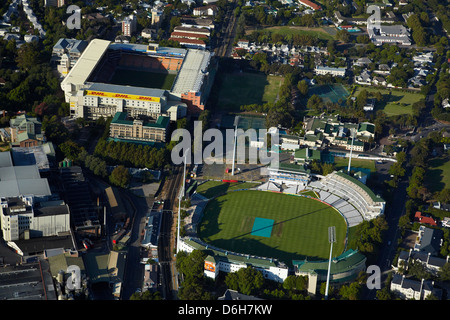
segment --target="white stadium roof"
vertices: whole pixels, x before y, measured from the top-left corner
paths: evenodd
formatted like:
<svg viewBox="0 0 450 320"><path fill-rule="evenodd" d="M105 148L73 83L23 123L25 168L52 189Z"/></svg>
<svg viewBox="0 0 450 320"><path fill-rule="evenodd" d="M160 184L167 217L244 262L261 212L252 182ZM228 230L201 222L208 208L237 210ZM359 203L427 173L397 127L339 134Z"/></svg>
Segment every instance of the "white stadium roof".
<svg viewBox="0 0 450 320"><path fill-rule="evenodd" d="M86 48L81 56L75 65L61 83L61 87L64 89L66 85L71 84L76 86L76 87L84 85L86 81L93 71L110 44L110 41L103 40L99 39L93 39ZM76 90L79 88L73 88Z"/></svg>

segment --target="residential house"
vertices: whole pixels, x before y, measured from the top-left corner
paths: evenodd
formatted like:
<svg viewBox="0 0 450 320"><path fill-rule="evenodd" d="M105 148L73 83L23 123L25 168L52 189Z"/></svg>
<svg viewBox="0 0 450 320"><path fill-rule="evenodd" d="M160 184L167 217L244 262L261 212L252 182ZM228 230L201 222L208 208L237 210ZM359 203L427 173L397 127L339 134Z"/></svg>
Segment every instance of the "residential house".
<svg viewBox="0 0 450 320"><path fill-rule="evenodd" d="M405 268L407 270L411 261L419 262L425 267L427 271L431 272L433 275L437 275L437 274L445 264L449 262L450 255L445 258L441 258L434 256L429 253L425 252L417 251L411 249L408 251L400 251L397 264L397 269L401 267Z"/></svg>
<svg viewBox="0 0 450 320"><path fill-rule="evenodd" d="M208 6L203 6L195 8L194 7L193 14L195 16L215 16L217 13L218 9L216 5L206 5Z"/></svg>
<svg viewBox="0 0 450 320"><path fill-rule="evenodd" d="M423 300L427 298L431 293L439 298L442 296L442 291L434 288L434 281L422 280L420 281L409 279L402 275L395 273L392 279L390 287L391 291L399 295L401 298L406 299Z"/></svg>
<svg viewBox="0 0 450 320"><path fill-rule="evenodd" d="M387 82L385 78L381 76L374 76L372 80L372 84L376 86L386 86L387 84Z"/></svg>
<svg viewBox="0 0 450 320"><path fill-rule="evenodd" d="M437 226L437 224L436 220L431 217L432 216L425 215L418 211L415 214L415 221L420 223L423 224L427 224L431 226Z"/></svg>
<svg viewBox="0 0 450 320"><path fill-rule="evenodd" d="M362 85L371 85L372 81L371 72L366 69L364 69L361 73L360 75L355 76L355 82Z"/></svg>
<svg viewBox="0 0 450 320"><path fill-rule="evenodd" d="M417 251L428 253L431 255L436 256L440 253L440 249L442 245L443 241L443 234L442 230L438 229L434 229L425 227L426 226L421 226L419 230L419 234L417 238L415 243L414 250Z"/></svg>
<svg viewBox="0 0 450 320"><path fill-rule="evenodd" d="M363 58L358 58L354 63L353 65L356 66L361 67L365 67L369 66L372 62L372 60L366 57L361 57Z"/></svg>
<svg viewBox="0 0 450 320"><path fill-rule="evenodd" d="M321 10L321 6L311 1L307 0L299 0L299 2L300 4L309 8L313 10Z"/></svg>

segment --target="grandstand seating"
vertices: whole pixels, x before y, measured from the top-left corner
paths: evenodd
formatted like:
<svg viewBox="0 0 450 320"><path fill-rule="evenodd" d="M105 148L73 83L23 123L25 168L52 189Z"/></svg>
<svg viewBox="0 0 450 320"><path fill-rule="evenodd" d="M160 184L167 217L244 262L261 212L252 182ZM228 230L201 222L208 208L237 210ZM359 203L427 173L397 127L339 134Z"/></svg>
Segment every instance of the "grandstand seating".
<svg viewBox="0 0 450 320"><path fill-rule="evenodd" d="M317 181L313 181L308 184L307 189L315 191L319 194L321 200L335 207L346 219L350 227L351 226L356 225L365 220L369 220L378 216L384 212L384 201L381 199L374 199L373 195L369 194L368 190L359 184L346 177L335 172L324 177Z"/></svg>

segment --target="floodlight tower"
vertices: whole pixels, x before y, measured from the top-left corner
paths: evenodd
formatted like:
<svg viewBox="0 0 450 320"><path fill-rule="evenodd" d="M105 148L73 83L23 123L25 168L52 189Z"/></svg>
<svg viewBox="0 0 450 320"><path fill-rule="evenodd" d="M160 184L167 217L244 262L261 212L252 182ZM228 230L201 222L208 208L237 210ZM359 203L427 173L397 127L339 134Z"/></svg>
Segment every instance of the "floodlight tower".
<svg viewBox="0 0 450 320"><path fill-rule="evenodd" d="M332 258L332 253L333 243L336 242L335 227L336 226L332 226L328 228L328 238L330 245L330 254L328 267L327 278L325 296L325 300L329 299L328 298L329 283L330 277L331 262Z"/></svg>
<svg viewBox="0 0 450 320"><path fill-rule="evenodd" d="M239 116L236 116L234 122L234 137L233 152L232 169L232 176L234 176L235 166L236 149L237 139L237 127L239 120Z"/></svg>
<svg viewBox="0 0 450 320"><path fill-rule="evenodd" d="M354 129L350 130L352 131L352 142L350 152L350 154L348 166L348 174L350 174L351 166L352 153L353 149L355 135L355 131Z"/></svg>
<svg viewBox="0 0 450 320"><path fill-rule="evenodd" d="M180 230L181 220L180 222L181 216L181 202L182 198L185 193L185 189L186 171L186 161L188 152L190 152L190 148L188 148L185 153L184 156L184 162L183 181L182 190L180 190L179 197L178 213L177 222L177 253L179 252L180 248L179 243L180 245Z"/></svg>

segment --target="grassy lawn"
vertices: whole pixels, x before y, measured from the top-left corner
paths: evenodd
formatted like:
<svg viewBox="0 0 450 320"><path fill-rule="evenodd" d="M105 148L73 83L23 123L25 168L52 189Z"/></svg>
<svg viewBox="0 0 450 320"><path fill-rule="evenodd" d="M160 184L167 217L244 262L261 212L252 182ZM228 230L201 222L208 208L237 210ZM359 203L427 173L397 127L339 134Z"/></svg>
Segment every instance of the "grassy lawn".
<svg viewBox="0 0 450 320"><path fill-rule="evenodd" d="M274 26L276 27L271 27L264 29L267 30L271 31L274 33L278 33L284 35L282 36L298 34L299 35L308 35L319 38L319 39L324 40L333 40L334 38L332 35L322 28L309 28L297 26Z"/></svg>
<svg viewBox="0 0 450 320"><path fill-rule="evenodd" d="M247 182L239 183L226 183L218 181L208 181L198 186L196 192L208 198L211 198L220 194L230 191L249 188L256 187L259 183L251 183Z"/></svg>
<svg viewBox="0 0 450 320"><path fill-rule="evenodd" d="M450 156L446 155L438 158L435 158L429 161L429 168L426 175L426 182L431 192L435 192L440 191L445 188L450 188Z"/></svg>
<svg viewBox="0 0 450 320"><path fill-rule="evenodd" d="M279 76L267 76L263 74L244 73L226 74L225 73L222 85L219 92L218 101L218 106L220 110L239 112L241 105L258 104L263 104L269 102L274 102L277 96L279 89L282 84L284 78Z"/></svg>
<svg viewBox="0 0 450 320"><path fill-rule="evenodd" d="M237 252L277 258L290 265L293 259L328 259L329 254L328 231L328 226L335 226L337 241L333 247L333 256L337 256L343 253L346 233L346 225L344 220L336 210L316 200L303 197L282 194L262 191L240 191L225 194L210 201L205 209L203 217L198 230L200 238L206 242L221 248ZM255 218L269 219L274 220L270 237L251 235Z"/></svg>
<svg viewBox="0 0 450 320"><path fill-rule="evenodd" d="M177 74L162 73L131 70L117 69L114 74L111 80L111 84L124 85L128 85L149 88L158 88L166 90L170 90L173 84Z"/></svg>
<svg viewBox="0 0 450 320"><path fill-rule="evenodd" d="M413 114L412 104L425 98L421 93L404 92L386 89L382 89L366 87L358 87L355 91L354 96L357 97L360 92L365 89L368 92L381 92L383 96L383 101L376 104L376 110L383 110L388 116L392 116L404 114Z"/></svg>
<svg viewBox="0 0 450 320"><path fill-rule="evenodd" d="M354 159L352 157L351 166L353 168L359 168L368 169L372 172L376 172L375 161L376 160L372 160ZM340 170L343 169L347 170L348 168L348 163L349 159L347 158L340 157L336 157L334 158L335 166L336 170Z"/></svg>

